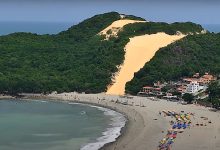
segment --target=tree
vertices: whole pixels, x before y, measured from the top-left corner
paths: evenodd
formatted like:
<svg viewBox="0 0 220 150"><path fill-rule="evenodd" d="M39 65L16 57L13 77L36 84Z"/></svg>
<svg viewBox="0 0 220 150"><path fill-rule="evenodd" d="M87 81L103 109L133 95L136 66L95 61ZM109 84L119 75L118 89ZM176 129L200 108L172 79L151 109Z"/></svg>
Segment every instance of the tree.
<svg viewBox="0 0 220 150"><path fill-rule="evenodd" d="M212 104L214 108L219 108L220 106L220 86L219 81L214 81L216 82L212 82L209 86L207 90L209 94L209 100Z"/></svg>
<svg viewBox="0 0 220 150"><path fill-rule="evenodd" d="M190 102L191 104L194 99L194 96L192 94L186 93L181 97L185 100L183 101L185 101L189 104Z"/></svg>
<svg viewBox="0 0 220 150"><path fill-rule="evenodd" d="M220 107L220 99L215 98L214 100L213 98L211 102L213 107L217 109L219 109Z"/></svg>
<svg viewBox="0 0 220 150"><path fill-rule="evenodd" d="M161 90L163 92L168 92L171 88L171 86L167 85L168 86L164 86Z"/></svg>
<svg viewBox="0 0 220 150"><path fill-rule="evenodd" d="M171 95L176 95L177 97L181 97L181 94L183 93L176 91L175 91L171 93L173 94Z"/></svg>
<svg viewBox="0 0 220 150"><path fill-rule="evenodd" d="M220 72L220 50L219 52L220 47L219 42L220 44L220 34L213 34L207 33L209 34L191 35L186 37L174 43L162 48L158 50L154 57L147 63L145 65L140 71L136 72L133 79L127 83L126 91L132 93L137 91L133 91L133 86L139 87L139 89L142 88L142 83L150 85L157 81L161 81L164 80L165 82L170 81L175 81L179 80L184 77L189 77L193 74L197 72L201 74L206 73L204 72L209 72L214 75L218 75ZM165 90L167 89L162 89Z"/></svg>
<svg viewBox="0 0 220 150"><path fill-rule="evenodd" d="M209 94L209 99L212 100L210 99L220 98L220 85L218 81L214 81L216 82L212 82L209 86L207 90Z"/></svg>

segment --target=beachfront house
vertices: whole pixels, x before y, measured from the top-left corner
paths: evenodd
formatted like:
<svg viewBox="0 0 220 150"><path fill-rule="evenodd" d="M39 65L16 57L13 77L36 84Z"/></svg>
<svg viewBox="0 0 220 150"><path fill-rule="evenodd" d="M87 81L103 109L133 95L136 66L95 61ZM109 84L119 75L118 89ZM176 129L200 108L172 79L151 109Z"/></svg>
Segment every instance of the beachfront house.
<svg viewBox="0 0 220 150"><path fill-rule="evenodd" d="M181 85L183 84L179 85L176 89L176 91L182 93L186 93L187 87L187 85Z"/></svg>
<svg viewBox="0 0 220 150"><path fill-rule="evenodd" d="M142 88L142 93L143 93L147 95L160 95L161 93L161 88L148 86L146 86Z"/></svg>
<svg viewBox="0 0 220 150"><path fill-rule="evenodd" d="M200 77L199 73L197 73L191 78L183 78L182 82L183 82L181 87L184 87L185 85L186 89L185 91L181 89L182 88L178 89L184 93L188 93L195 94L199 92L199 91L203 91L208 88L207 87L209 83L216 80L216 76L215 78L214 76L207 73L206 73L202 76Z"/></svg>
<svg viewBox="0 0 220 150"><path fill-rule="evenodd" d="M206 72L204 76L203 74L203 76L199 78L198 83L199 81L200 85L206 85L213 81L217 80L217 78L212 75L211 75L207 73Z"/></svg>
<svg viewBox="0 0 220 150"><path fill-rule="evenodd" d="M177 93L181 93L182 95L186 93L191 93L189 94L197 95L203 93L207 88L209 83L216 80L217 78L210 74L206 73L202 76L201 77L199 73L197 73L191 77L186 77L181 79L183 80L175 81L169 81L167 84L166 82L162 83L158 81L159 82L154 83L154 85L152 86L147 86L143 87L141 91L137 94L140 95L155 96L159 97L168 98L174 98L178 97ZM172 93L172 95L166 94L167 93ZM164 91L164 89L169 89L166 91Z"/></svg>
<svg viewBox="0 0 220 150"><path fill-rule="evenodd" d="M178 99L177 95L173 95L172 93L167 92L165 96L163 96L163 98L168 99Z"/></svg>

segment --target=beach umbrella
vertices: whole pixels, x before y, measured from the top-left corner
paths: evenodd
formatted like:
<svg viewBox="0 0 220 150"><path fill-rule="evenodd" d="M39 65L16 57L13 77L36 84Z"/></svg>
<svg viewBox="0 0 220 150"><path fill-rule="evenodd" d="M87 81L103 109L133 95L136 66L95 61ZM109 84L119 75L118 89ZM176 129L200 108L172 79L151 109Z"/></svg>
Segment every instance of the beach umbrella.
<svg viewBox="0 0 220 150"><path fill-rule="evenodd" d="M188 114L184 117L189 120L190 120L190 115Z"/></svg>
<svg viewBox="0 0 220 150"><path fill-rule="evenodd" d="M173 141L169 141L168 144L170 145L174 143Z"/></svg>
<svg viewBox="0 0 220 150"><path fill-rule="evenodd" d="M172 127L172 129L176 129L177 127L177 125L175 123Z"/></svg>
<svg viewBox="0 0 220 150"><path fill-rule="evenodd" d="M171 139L176 138L176 134L171 134L170 136L169 134L169 139Z"/></svg>
<svg viewBox="0 0 220 150"><path fill-rule="evenodd" d="M187 125L185 123L182 125L183 129L186 129L187 127Z"/></svg>
<svg viewBox="0 0 220 150"><path fill-rule="evenodd" d="M172 134L166 136L169 138L173 137L172 136Z"/></svg>
<svg viewBox="0 0 220 150"><path fill-rule="evenodd" d="M172 137L175 138L177 137L177 134L173 134Z"/></svg>
<svg viewBox="0 0 220 150"><path fill-rule="evenodd" d="M182 124L181 123L177 123L177 127L179 130L182 126Z"/></svg>

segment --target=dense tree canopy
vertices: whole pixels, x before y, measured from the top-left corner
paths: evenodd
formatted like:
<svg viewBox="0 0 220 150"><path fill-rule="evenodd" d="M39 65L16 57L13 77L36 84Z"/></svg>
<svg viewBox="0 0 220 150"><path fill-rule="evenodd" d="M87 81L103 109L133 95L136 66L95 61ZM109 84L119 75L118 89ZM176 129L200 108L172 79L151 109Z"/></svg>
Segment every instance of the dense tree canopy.
<svg viewBox="0 0 220 150"><path fill-rule="evenodd" d="M182 96L182 97L184 101L190 104L190 102L191 104L194 99L194 96L192 94L186 93Z"/></svg>
<svg viewBox="0 0 220 150"><path fill-rule="evenodd" d="M212 103L213 107L218 108L220 108L220 81L214 81L216 82L212 82L209 86L207 92L208 90L209 96L209 101Z"/></svg>
<svg viewBox="0 0 220 150"><path fill-rule="evenodd" d="M140 90L142 86L147 85L152 85L153 82L160 81L164 81L177 80L184 76L190 76L197 72L204 74L205 72L209 72L216 75L220 74L220 34L215 34L207 33L209 34L190 35L181 40L169 45L166 47L160 49L151 60L150 62L145 64L143 68L135 74L135 77L131 81L126 84L126 93L136 94Z"/></svg>
<svg viewBox="0 0 220 150"><path fill-rule="evenodd" d="M157 32L165 32L169 34L176 34L177 31L186 32L201 32L201 26L191 23L176 23L172 24L162 23L139 23L127 25L117 38L113 37L105 41L103 36L97 34L115 21L121 18L117 12L112 12L99 15L97 15L78 24L56 35L40 35L28 33L16 33L0 37L0 92L16 93L23 92L31 92L35 93L56 91L61 92L66 92L73 91L93 93L101 92L105 91L107 86L111 83L112 74L118 71L117 65L123 64L124 56L124 47L129 42L129 38L136 35L156 33ZM125 16L125 18L143 20L142 18L131 16ZM147 80L154 79L152 76Z"/></svg>
<svg viewBox="0 0 220 150"><path fill-rule="evenodd" d="M116 65L122 64L123 58L123 53L120 47L124 45L116 44L113 39L110 41L104 41L102 37L97 35L102 30L108 26L114 21L119 19L120 17L118 13L113 12L100 15L98 15L86 20L79 24L70 28L66 31L60 33L56 35L40 35L28 33L16 33L0 37L0 91L3 92L15 93L20 92L45 92L56 91L60 92L67 91L74 91L97 92L104 91L106 87L111 81L111 73L117 71Z"/></svg>

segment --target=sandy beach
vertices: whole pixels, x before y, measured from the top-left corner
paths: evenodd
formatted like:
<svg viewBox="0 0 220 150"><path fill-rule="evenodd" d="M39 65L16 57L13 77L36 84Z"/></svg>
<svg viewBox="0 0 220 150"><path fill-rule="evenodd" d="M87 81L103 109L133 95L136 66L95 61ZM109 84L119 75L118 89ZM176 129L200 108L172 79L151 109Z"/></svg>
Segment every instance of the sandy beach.
<svg viewBox="0 0 220 150"><path fill-rule="evenodd" d="M211 111L211 108L206 108L202 106L190 105L183 105L176 102L171 102L164 100L155 101L151 99L144 97L134 97L131 99L124 98L117 96L102 94L88 94L66 93L60 94L51 94L47 96L38 95L34 97L29 95L28 98L41 98L61 100L76 102L89 103L113 109L126 115L128 121L126 127L122 132L122 135L114 142L106 145L101 149L103 150L153 150L157 149L159 142L165 137L167 130L171 128L169 122L172 118L162 116L158 113L163 110L170 110L178 112L182 111L191 113L195 114L192 119L192 124L190 128L185 129L183 133L178 133L177 137L171 149L178 150L220 150L220 113L218 112ZM118 104L125 101L129 103L127 105ZM203 126L196 126L197 123L205 125ZM206 117L209 119L205 120L200 117ZM210 120L213 123L208 123ZM119 103L115 103L118 101Z"/></svg>
<svg viewBox="0 0 220 150"><path fill-rule="evenodd" d="M5 99L10 99L15 98L13 96L5 95L0 95L0 100Z"/></svg>

